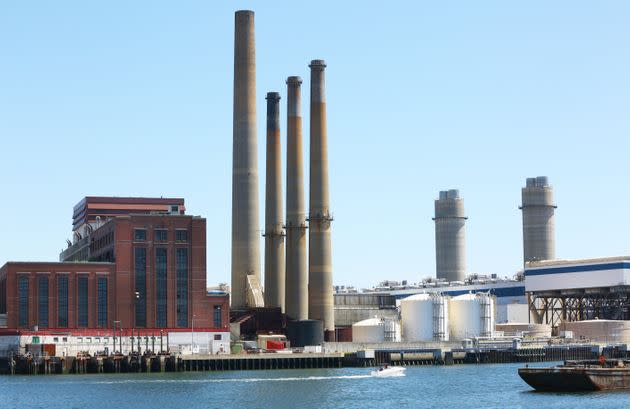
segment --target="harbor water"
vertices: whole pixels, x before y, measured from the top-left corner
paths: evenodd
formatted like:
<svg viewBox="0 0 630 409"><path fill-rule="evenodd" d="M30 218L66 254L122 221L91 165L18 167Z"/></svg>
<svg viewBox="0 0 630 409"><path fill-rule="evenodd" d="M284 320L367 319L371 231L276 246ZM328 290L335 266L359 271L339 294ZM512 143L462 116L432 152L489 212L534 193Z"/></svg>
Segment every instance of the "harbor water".
<svg viewBox="0 0 630 409"><path fill-rule="evenodd" d="M371 368L216 372L79 375L33 376L0 376L0 408L6 408L154 408L343 408L555 408L626 408L630 399L630 392L560 393L545 393L535 392L518 378L517 369L521 364L497 364L493 365L469 365L408 367L404 377L380 378L370 376Z"/></svg>

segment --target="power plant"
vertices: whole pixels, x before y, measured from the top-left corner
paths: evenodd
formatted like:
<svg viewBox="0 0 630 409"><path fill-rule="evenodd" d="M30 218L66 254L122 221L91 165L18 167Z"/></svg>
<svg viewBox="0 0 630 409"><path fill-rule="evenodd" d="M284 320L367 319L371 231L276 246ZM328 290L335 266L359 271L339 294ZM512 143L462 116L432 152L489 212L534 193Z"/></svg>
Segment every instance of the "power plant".
<svg viewBox="0 0 630 409"><path fill-rule="evenodd" d="M553 188L549 185L547 176L538 176L540 177L526 179L526 185L522 190L522 205L519 207L522 211L523 225L523 241L524 263L547 260L553 260L556 258L555 247L555 209L558 207L554 204L553 195Z"/></svg>
<svg viewBox="0 0 630 409"><path fill-rule="evenodd" d="M448 281L464 281L466 276L466 256L465 233L465 223L467 218L464 212L464 201L460 196L458 190L453 189L446 191L440 191L438 200L435 200L435 235L436 257L436 277L439 279L444 279Z"/></svg>
<svg viewBox="0 0 630 409"><path fill-rule="evenodd" d="M286 222L286 314L290 319L299 320L308 320L308 271L306 247L307 243L306 231L307 227L304 198L304 182L301 101L301 89L302 79L298 76L292 76L287 78L287 172L286 176L287 186L286 209L287 213Z"/></svg>
<svg viewBox="0 0 630 409"><path fill-rule="evenodd" d="M235 13L234 79L233 132L232 211L231 280L232 284L231 303L232 308L238 310L262 305L259 292L260 273L258 177L256 117L256 77L254 15L253 11L242 10Z"/></svg>
<svg viewBox="0 0 630 409"><path fill-rule="evenodd" d="M466 217L463 199L457 189L440 191L434 203L436 275L415 283L386 281L371 289L333 286L330 194L326 113L325 60L310 61L309 203L306 209L300 76L287 77L286 197L283 193L280 92L266 93L266 153L264 239L264 292L261 281L256 95L256 55L253 11L235 12L232 199L231 302L226 284L210 289L206 284L206 218L186 214L184 198L86 197L73 208L73 241L60 253L59 262L9 262L0 268L0 373L80 373L327 368L350 366L523 362L630 356L626 343L630 345L630 256L556 261L554 192L545 176L527 179L522 191L523 243L524 268L510 278L496 274L466 274Z"/></svg>
<svg viewBox="0 0 630 409"><path fill-rule="evenodd" d="M326 115L325 80L324 71L326 67L324 60L312 60L310 65L311 71L310 104L310 175L309 228L309 318L323 321L324 331L334 331L331 232L331 224L332 220L329 201L328 169Z"/></svg>
<svg viewBox="0 0 630 409"><path fill-rule="evenodd" d="M264 298L266 307L280 307L283 312L285 308L285 245L284 241L285 235L283 225L282 188L281 173L282 175L281 163L280 117L279 108L280 94L276 92L268 92L266 97L267 103L267 129L266 174L265 226L265 262L265 289Z"/></svg>

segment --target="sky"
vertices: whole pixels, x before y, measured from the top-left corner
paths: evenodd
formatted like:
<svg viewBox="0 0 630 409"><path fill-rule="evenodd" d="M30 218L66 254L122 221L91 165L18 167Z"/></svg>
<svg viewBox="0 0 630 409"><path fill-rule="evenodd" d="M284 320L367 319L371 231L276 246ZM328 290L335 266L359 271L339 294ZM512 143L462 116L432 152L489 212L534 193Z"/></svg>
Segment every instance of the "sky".
<svg viewBox="0 0 630 409"><path fill-rule="evenodd" d="M207 217L207 272L209 284L230 281L233 50L234 10L251 9L256 12L257 94L261 224L264 220L265 92L281 92L282 141L286 144L286 76L303 76L304 142L308 140L309 61L325 58L331 196L334 284L368 287L386 279L415 281L435 276L433 204L440 190L458 188L466 204L467 271L512 277L522 266L520 191L527 177L546 175L555 189L557 257L569 259L630 254L629 176L630 124L630 1L508 1L330 1L306 2L284 1L24 1L6 0L0 3L0 265L8 261L56 261L71 233L72 207L86 195L185 197L187 213Z"/></svg>

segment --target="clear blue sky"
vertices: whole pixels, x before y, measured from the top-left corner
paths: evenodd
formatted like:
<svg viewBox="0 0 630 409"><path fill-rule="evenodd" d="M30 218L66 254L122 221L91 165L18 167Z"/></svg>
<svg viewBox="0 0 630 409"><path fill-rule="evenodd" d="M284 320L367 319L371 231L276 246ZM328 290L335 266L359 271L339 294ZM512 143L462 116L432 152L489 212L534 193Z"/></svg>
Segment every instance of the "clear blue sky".
<svg viewBox="0 0 630 409"><path fill-rule="evenodd" d="M335 284L367 286L384 279L418 279L435 275L433 201L441 189L459 188L466 204L468 270L511 276L522 266L520 190L528 176L547 175L555 188L557 205L557 256L567 258L630 254L629 182L630 114L630 1L538 1L364 2L123 1L93 2L65 1L4 1L0 7L0 262L56 259L71 231L71 207L85 195L182 196L190 213L207 217L209 283L229 282L230 261L233 38L233 11L244 8L256 10L258 129L261 205L263 201L265 92L281 91L283 119L285 114L286 76L301 75L307 85L309 60L319 57L327 61L328 125ZM308 112L308 87L304 87L304 113ZM308 138L308 117L304 117L304 138Z"/></svg>

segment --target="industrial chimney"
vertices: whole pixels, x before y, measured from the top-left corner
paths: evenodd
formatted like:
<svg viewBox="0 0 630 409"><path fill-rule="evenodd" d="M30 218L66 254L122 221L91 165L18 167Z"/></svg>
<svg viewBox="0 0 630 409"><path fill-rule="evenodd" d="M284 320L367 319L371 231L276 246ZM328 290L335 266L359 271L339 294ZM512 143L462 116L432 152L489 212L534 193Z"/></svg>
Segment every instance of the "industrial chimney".
<svg viewBox="0 0 630 409"><path fill-rule="evenodd" d="M327 64L322 60L312 60L309 66L311 70L310 107L310 175L309 228L309 318L323 321L324 332L334 331L331 235L331 216L329 202L328 169L326 119L325 80L324 70Z"/></svg>
<svg viewBox="0 0 630 409"><path fill-rule="evenodd" d="M284 313L285 305L285 250L283 220L281 169L281 154L279 102L281 96L276 92L268 92L266 97L267 103L267 129L266 162L266 191L265 214L265 286L264 301L266 307L280 307Z"/></svg>
<svg viewBox="0 0 630 409"><path fill-rule="evenodd" d="M551 260L555 259L555 212L556 206L553 199L553 188L549 185L547 176L538 176L540 177L526 179L526 185L522 190L522 206L518 207L522 209L523 225L523 237L524 263L532 261Z"/></svg>
<svg viewBox="0 0 630 409"><path fill-rule="evenodd" d="M292 320L306 320L308 316L308 277L306 243L306 228L307 230L304 196L304 181L302 141L301 89L302 79L296 75L287 78L287 164L286 243L286 315Z"/></svg>
<svg viewBox="0 0 630 409"><path fill-rule="evenodd" d="M435 200L435 217L432 219L435 221L436 253L436 275L438 279L444 279L448 281L465 281L466 269L465 225L467 217L464 212L464 201L460 196L458 190L453 189L446 191L440 191L438 200Z"/></svg>
<svg viewBox="0 0 630 409"><path fill-rule="evenodd" d="M256 98L254 12L245 10L235 12L234 82L233 127L232 217L232 237L231 272L232 288L231 299L232 309L243 309L252 304L252 286L259 286L260 278L258 180L256 120Z"/></svg>

